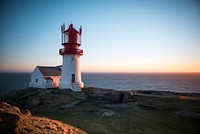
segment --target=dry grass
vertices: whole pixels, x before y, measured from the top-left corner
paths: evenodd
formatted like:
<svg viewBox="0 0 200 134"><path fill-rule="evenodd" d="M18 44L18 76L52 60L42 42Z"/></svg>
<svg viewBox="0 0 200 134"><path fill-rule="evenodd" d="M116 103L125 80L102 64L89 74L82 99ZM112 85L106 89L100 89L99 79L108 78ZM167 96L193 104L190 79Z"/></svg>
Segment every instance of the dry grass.
<svg viewBox="0 0 200 134"><path fill-rule="evenodd" d="M60 121L48 119L49 118L40 117L36 117L32 116L29 112L26 114L21 113L19 109L16 107L15 107L3 102L1 102L0 107L0 118L1 124L0 126L1 134L5 133L13 133L22 134L20 133L27 134L29 133L34 134L40 134L38 133L45 134L51 134L49 133L58 134L85 134L87 133L77 128L67 124Z"/></svg>

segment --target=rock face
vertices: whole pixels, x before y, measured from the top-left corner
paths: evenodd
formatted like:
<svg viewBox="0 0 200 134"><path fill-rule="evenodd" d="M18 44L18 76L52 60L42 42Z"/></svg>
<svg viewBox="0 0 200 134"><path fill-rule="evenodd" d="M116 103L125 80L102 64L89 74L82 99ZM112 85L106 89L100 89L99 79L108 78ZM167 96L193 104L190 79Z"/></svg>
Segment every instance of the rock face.
<svg viewBox="0 0 200 134"><path fill-rule="evenodd" d="M43 90L45 89L26 89L24 90L18 90L11 92L8 93L10 94L7 94L0 96L0 100L8 103L12 105L16 105L17 106L21 109L25 109L34 108L43 105L47 104L52 105L52 103L57 102L59 102L59 100L64 100L62 101L68 103L72 103L75 101L80 101L85 99L86 97L86 95L82 92L74 92L70 90L49 89Z"/></svg>
<svg viewBox="0 0 200 134"><path fill-rule="evenodd" d="M176 133L177 134L193 134L200 133L199 127L200 107L200 94L176 93L164 91L134 91L136 90L128 91L120 91L91 87L82 88L82 92L74 92L70 90L50 89L30 89L13 91L7 94L0 94L0 100L10 104L0 103L0 133L68 133L86 133L79 129L63 123L61 122L69 123L82 129L91 134L100 134L104 133L113 134L149 133L162 134ZM59 120L63 122L47 119L49 118ZM35 116L43 116L48 118L33 117ZM24 112L27 108L31 113L28 111Z"/></svg>
<svg viewBox="0 0 200 134"><path fill-rule="evenodd" d="M121 103L123 101L123 97L121 93L120 92L120 91L113 90L109 89L91 88L84 88L83 91L89 98L95 100L99 102L106 103L104 102L111 103Z"/></svg>
<svg viewBox="0 0 200 134"><path fill-rule="evenodd" d="M142 102L155 98L162 96L159 94L160 95L155 94L157 95L153 94L158 92L152 91L120 91L109 89L93 88L89 87L91 88L84 88L83 91L90 99L95 100L99 102L106 103L120 103L137 102Z"/></svg>
<svg viewBox="0 0 200 134"><path fill-rule="evenodd" d="M0 130L1 134L17 133L18 134L25 133L23 134L31 133L35 134L42 133L47 134L45 133L49 133L64 134L86 134L86 132L74 127L67 124L65 124L59 121L53 120L46 118L36 117L32 116L30 112L29 111L25 114L21 113L20 109L18 107L12 106L4 102L0 102Z"/></svg>

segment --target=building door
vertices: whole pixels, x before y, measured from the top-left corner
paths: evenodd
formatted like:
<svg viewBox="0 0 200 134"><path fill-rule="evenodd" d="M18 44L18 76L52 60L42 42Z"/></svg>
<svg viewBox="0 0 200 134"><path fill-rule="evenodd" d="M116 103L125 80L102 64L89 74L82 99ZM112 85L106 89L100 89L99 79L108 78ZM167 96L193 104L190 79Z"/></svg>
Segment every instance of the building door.
<svg viewBox="0 0 200 134"><path fill-rule="evenodd" d="M75 74L72 74L72 82L75 82Z"/></svg>

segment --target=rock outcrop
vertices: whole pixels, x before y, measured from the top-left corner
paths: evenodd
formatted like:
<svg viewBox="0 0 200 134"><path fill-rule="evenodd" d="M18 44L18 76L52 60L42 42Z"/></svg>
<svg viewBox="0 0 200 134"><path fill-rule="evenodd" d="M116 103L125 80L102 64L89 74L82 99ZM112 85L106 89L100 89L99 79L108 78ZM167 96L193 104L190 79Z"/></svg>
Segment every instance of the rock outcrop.
<svg viewBox="0 0 200 134"><path fill-rule="evenodd" d="M70 90L49 89L43 90L45 89L40 89L34 88L36 89L32 89L18 90L10 92L7 94L0 96L0 101L3 101L8 103L12 105L18 106L21 109L28 109L37 107L43 105L50 104L48 105L53 105L54 102L57 102L62 101L68 104L75 102L73 101L77 101L79 102L86 99L87 96L82 92L74 92Z"/></svg>
<svg viewBox="0 0 200 134"><path fill-rule="evenodd" d="M162 94L160 91L139 91L135 90L131 91L132 90L122 91L115 90L109 89L105 89L99 88L87 87L89 88L84 88L83 91L88 97L88 98L93 100L96 101L104 103L120 103L137 102L143 102L156 98L164 97L165 98L171 97L175 97L174 93L170 92L164 92L163 90Z"/></svg>
<svg viewBox="0 0 200 134"><path fill-rule="evenodd" d="M87 133L77 128L61 122L59 121L53 120L46 118L36 117L32 116L30 112L28 111L27 110L26 114L23 114L18 107L12 106L9 104L4 102L0 102L0 130L1 134L17 133L18 134L24 133L25 134L31 133L32 134L44 133L45 134L49 133L62 134L85 134Z"/></svg>
<svg viewBox="0 0 200 134"><path fill-rule="evenodd" d="M89 133L98 134L107 133L111 134L132 133L148 133L163 134L176 133L193 134L200 133L199 127L200 111L200 94L188 93L176 93L165 91L134 91L136 90L128 91L121 91L91 87L84 87L81 92L74 92L70 90L50 89L34 89L36 88L22 90L18 90L5 94L0 94L0 101L6 102L10 104L0 103L0 133L68 133L86 133L80 130L81 129ZM71 126L63 123L67 123L79 127L80 129ZM49 118L59 120L58 121L47 119ZM26 109L30 110L32 112L26 111ZM49 117L47 118L40 118L42 117ZM41 116L39 117L33 117L35 116Z"/></svg>

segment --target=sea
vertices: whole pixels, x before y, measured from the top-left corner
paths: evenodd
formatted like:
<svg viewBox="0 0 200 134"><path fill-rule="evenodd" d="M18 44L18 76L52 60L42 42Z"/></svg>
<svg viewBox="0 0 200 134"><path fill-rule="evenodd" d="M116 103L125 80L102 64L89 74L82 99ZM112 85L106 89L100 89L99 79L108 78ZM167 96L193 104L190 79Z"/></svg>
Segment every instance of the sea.
<svg viewBox="0 0 200 134"><path fill-rule="evenodd" d="M144 90L165 91L181 92L188 93L200 93L200 73L82 73L82 80L84 83L86 87L94 87L110 89L119 90ZM1 93L14 90L25 89L28 87L28 83L30 82L31 73L0 73L0 93Z"/></svg>

